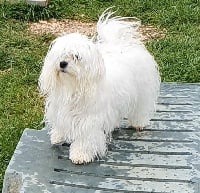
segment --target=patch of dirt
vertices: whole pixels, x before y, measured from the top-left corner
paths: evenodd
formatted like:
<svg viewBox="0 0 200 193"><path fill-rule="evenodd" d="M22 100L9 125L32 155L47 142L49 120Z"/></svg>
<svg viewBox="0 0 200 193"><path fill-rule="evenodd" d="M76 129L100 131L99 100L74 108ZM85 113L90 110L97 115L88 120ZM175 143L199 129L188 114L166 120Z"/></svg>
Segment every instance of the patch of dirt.
<svg viewBox="0 0 200 193"><path fill-rule="evenodd" d="M68 33L79 32L83 34L88 35L90 36L94 34L95 30L95 23L87 23L74 20L64 19L66 20L60 20L52 19L48 21L42 21L31 23L29 23L29 31L36 34L43 33L52 33L56 35L61 34L66 32Z"/></svg>
<svg viewBox="0 0 200 193"><path fill-rule="evenodd" d="M141 32L141 37L142 41L148 41L152 39L160 39L164 38L167 32L166 29L161 29L157 27L150 25L141 25L139 29L140 34Z"/></svg>
<svg viewBox="0 0 200 193"><path fill-rule="evenodd" d="M77 32L90 36L94 35L96 26L96 23L87 23L74 20L67 19L61 20L52 19L48 21L41 21L33 23L29 23L29 28L28 28L30 32L35 34L46 33L52 33L56 35L61 34L65 32L69 33L76 32ZM141 37L142 41L148 41L152 39L156 39L165 37L166 31L167 30L163 29L162 30L154 26L150 25L145 25L147 26L141 25L139 29L140 34L141 32Z"/></svg>

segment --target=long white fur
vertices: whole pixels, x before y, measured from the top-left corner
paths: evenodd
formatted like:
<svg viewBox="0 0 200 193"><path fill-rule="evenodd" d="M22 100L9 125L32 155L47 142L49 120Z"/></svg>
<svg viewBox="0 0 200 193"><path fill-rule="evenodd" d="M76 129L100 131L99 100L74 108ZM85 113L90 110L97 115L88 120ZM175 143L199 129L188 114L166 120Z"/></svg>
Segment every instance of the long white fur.
<svg viewBox="0 0 200 193"><path fill-rule="evenodd" d="M41 74L39 78L39 85L41 93L45 96L45 115L44 119L46 124L50 129L50 135L51 143L54 144L65 142L71 143L69 157L75 164L87 163L93 161L97 155L101 157L105 155L107 149L106 142L112 131L119 126L122 119L127 117L131 126L138 128L142 128L149 124L149 122L155 110L155 105L159 91L160 79L155 60L139 39L137 30L139 23L127 21L127 18L117 17L112 17L112 12L106 11L101 16L97 24L97 41L95 42L85 36L78 33L66 34L53 41L45 58ZM67 61L68 65L64 70L60 68L60 61Z"/></svg>

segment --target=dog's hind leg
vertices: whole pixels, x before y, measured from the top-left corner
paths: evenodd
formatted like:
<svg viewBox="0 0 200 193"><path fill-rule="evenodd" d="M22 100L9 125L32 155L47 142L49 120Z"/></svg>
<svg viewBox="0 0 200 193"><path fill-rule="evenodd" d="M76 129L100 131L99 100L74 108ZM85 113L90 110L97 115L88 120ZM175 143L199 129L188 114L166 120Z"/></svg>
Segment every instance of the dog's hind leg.
<svg viewBox="0 0 200 193"><path fill-rule="evenodd" d="M144 96L140 96L139 99L136 104L133 108L133 110L129 113L128 117L129 125L133 127L138 131L140 131L150 123L150 118L151 120L154 110L154 106L155 100L154 100L143 95Z"/></svg>

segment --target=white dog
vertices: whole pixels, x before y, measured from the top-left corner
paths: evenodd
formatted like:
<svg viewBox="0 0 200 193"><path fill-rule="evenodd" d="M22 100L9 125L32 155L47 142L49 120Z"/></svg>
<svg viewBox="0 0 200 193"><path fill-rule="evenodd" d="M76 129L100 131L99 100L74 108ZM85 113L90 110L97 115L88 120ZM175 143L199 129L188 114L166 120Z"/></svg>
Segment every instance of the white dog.
<svg viewBox="0 0 200 193"><path fill-rule="evenodd" d="M66 34L55 39L50 46L49 50L44 60L44 65L39 80L40 91L46 97L45 114L45 122L50 131L50 139L52 144L56 144L66 142L71 144L70 148L69 157L73 163L78 164L87 163L93 161L97 155L101 157L105 155L107 148L107 140L114 128L119 127L121 120L126 117L131 125L139 130L147 125L155 110L155 105L159 91L160 79L156 63L154 59L139 39L137 31L138 26L138 22L131 22L126 20L130 18L112 17L112 13L106 11L101 16L97 24L97 34L96 41L78 33Z"/></svg>

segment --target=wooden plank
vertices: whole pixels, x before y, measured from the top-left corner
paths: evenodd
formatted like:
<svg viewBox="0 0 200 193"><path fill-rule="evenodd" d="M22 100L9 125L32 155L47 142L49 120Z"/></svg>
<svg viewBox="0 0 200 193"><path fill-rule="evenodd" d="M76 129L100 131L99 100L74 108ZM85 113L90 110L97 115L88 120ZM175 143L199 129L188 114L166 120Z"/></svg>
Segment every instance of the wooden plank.
<svg viewBox="0 0 200 193"><path fill-rule="evenodd" d="M134 132L134 130L130 129L126 130L120 129L122 130L115 131L114 135L114 139L118 140L127 141L142 141L161 142L170 142L189 143L193 143L194 139L198 139L199 135L199 132L176 132L170 131L166 132L154 131L150 131Z"/></svg>
<svg viewBox="0 0 200 193"><path fill-rule="evenodd" d="M188 154L192 152L190 151L195 151L193 144L191 148L191 143L187 143L183 144L183 143L174 142L173 144L164 142L160 142L142 141L128 141L114 140L110 148L113 151L119 151L136 152L141 152L151 154L160 154L158 153L163 154L169 155L172 154ZM198 146L196 143L196 148L198 148Z"/></svg>
<svg viewBox="0 0 200 193"><path fill-rule="evenodd" d="M57 172L70 173L82 175L95 176L108 177L119 178L125 178L134 180L136 179L140 179L148 181L154 180L157 181L181 181L192 182L191 174L191 170L188 168L182 169L184 168L178 169L171 168L147 167L143 166L139 167L133 167L129 165L115 165L104 162L99 162L99 165L91 163L89 167L86 165L76 166L73 164L71 164L71 161L66 159L59 159L58 162L59 163L54 166L54 171Z"/></svg>
<svg viewBox="0 0 200 193"><path fill-rule="evenodd" d="M149 181L141 179L141 180L137 179L137 180L126 179L126 177L118 179L118 178L95 176L82 175L69 173L65 173L59 172L60 173L56 176L55 174L55 179L50 181L51 184L63 186L68 187L73 186L85 189L92 189L97 191L120 192L144 192L148 193L152 192L156 193L171 192L175 191L177 193L189 192L193 192L194 190L192 184L192 182L182 181L176 182L172 181L161 182L163 181L149 180ZM96 183L99 182L101 183Z"/></svg>
<svg viewBox="0 0 200 193"><path fill-rule="evenodd" d="M180 169L191 169L190 164L185 160L190 159L191 159L191 156L189 155L175 155L171 156L167 155L161 155L153 154L155 155L150 154L130 153L124 152L126 153L118 152L112 152L108 154L105 159L100 162L105 162L109 164L124 165L126 165L134 167L143 167L141 166L150 167L155 167L159 168L160 167ZM62 159L66 159L68 158L67 154L65 155L60 155L61 160Z"/></svg>

